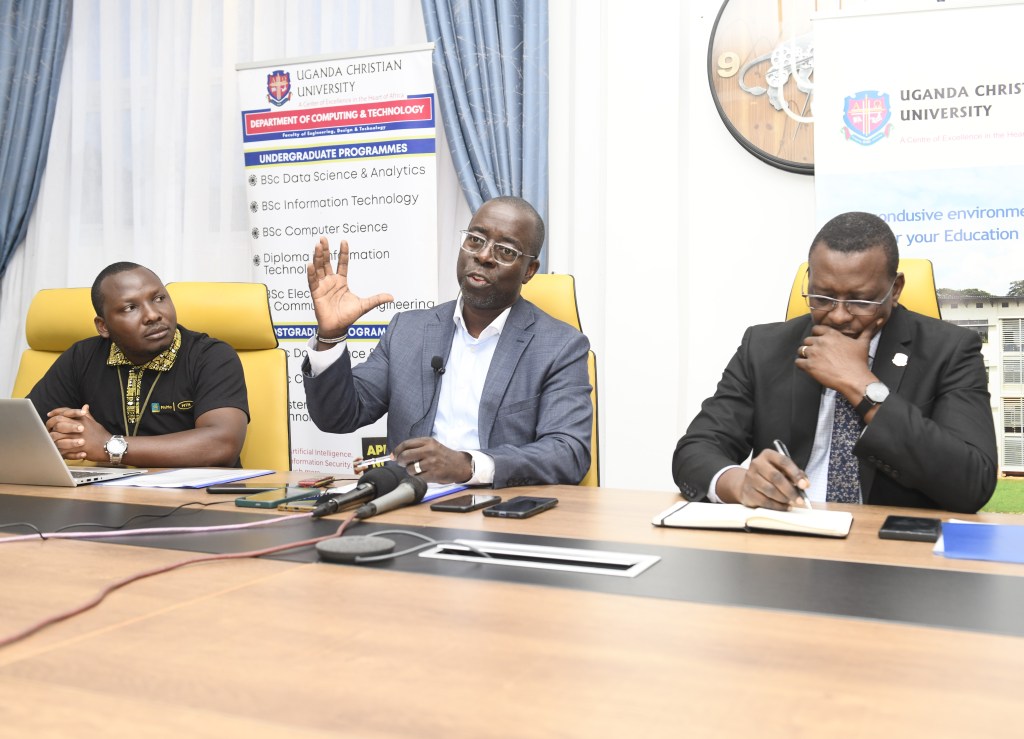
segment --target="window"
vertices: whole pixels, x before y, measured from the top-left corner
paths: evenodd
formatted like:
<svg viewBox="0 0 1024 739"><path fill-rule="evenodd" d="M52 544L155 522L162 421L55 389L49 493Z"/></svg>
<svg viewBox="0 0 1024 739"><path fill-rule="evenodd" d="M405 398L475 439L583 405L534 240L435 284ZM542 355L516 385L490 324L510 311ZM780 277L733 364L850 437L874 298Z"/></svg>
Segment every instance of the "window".
<svg viewBox="0 0 1024 739"><path fill-rule="evenodd" d="M949 323L967 328L974 331L979 334L983 343L987 344L988 342L990 325L987 319L951 320L950 319Z"/></svg>
<svg viewBox="0 0 1024 739"><path fill-rule="evenodd" d="M1001 331L1004 352L1022 352L1022 334L1024 334L1024 319L1000 319Z"/></svg>

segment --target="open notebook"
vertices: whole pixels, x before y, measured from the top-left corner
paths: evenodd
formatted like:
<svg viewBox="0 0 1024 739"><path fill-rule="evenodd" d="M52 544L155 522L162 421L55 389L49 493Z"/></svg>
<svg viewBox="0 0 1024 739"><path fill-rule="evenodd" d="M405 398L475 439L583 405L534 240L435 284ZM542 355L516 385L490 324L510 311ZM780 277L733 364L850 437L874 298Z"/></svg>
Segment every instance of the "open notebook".
<svg viewBox="0 0 1024 739"><path fill-rule="evenodd" d="M0 399L0 484L41 485L63 487L71 487L140 474L147 470L93 467L68 467L51 439L47 430L29 399Z"/></svg>
<svg viewBox="0 0 1024 739"><path fill-rule="evenodd" d="M752 531L759 530L842 538L849 534L853 518L851 513L843 511L813 510L799 508L788 511L778 511L762 508L749 508L740 504L727 504L683 501L654 516L651 523L658 526L690 528L733 529Z"/></svg>

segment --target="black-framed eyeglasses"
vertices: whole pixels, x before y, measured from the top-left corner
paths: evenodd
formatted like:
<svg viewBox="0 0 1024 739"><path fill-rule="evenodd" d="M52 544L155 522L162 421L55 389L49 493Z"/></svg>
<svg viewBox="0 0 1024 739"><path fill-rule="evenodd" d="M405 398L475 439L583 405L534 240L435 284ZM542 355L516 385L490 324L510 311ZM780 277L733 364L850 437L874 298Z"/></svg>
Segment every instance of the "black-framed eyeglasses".
<svg viewBox="0 0 1024 739"><path fill-rule="evenodd" d="M475 232L464 230L460 231L462 238L461 248L468 253L475 255L479 254L490 244L491 252L495 261L505 266L513 265L519 257L524 257L530 261L538 257L526 253L509 245L495 241Z"/></svg>
<svg viewBox="0 0 1024 739"><path fill-rule="evenodd" d="M879 301L861 300L842 300L822 295L812 294L802 291L803 296L810 310L818 312L829 312L835 309L840 302L851 315L867 316L875 315L883 304L889 300L899 275L897 274L885 295Z"/></svg>

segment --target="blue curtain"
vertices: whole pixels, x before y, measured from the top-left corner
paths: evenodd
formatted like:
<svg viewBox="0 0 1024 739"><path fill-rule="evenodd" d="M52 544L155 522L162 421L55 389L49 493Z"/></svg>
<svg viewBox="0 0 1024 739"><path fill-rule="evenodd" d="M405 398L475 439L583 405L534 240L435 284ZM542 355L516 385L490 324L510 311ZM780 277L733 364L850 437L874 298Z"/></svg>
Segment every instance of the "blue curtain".
<svg viewBox="0 0 1024 739"><path fill-rule="evenodd" d="M70 32L72 0L0 0L0 138L0 276L5 272L11 255L26 235L30 215L38 193L46 159L62 66Z"/></svg>
<svg viewBox="0 0 1024 739"><path fill-rule="evenodd" d="M428 38L435 43L434 70L438 99L453 160L466 198L473 212L486 200L501 195L516 195L529 201L546 220L548 205L548 0L421 0Z"/></svg>

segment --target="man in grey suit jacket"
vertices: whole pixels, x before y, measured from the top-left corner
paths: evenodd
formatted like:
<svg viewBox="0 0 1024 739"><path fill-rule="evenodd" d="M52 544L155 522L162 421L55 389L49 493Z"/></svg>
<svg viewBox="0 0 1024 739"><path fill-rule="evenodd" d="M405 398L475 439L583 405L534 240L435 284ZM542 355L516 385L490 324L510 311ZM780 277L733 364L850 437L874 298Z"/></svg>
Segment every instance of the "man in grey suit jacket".
<svg viewBox="0 0 1024 739"><path fill-rule="evenodd" d="M365 362L353 368L343 341L350 326L369 310L394 299L385 293L362 299L348 289L348 244L342 240L336 271L331 268L327 239L321 239L306 270L318 325L302 370L310 416L319 429L336 433L349 433L388 414L388 446L398 464L428 482L490 484L496 488L520 485L579 482L589 469L592 410L587 364L589 342L578 330L552 318L520 296L521 288L537 272L537 258L544 239L544 224L532 206L518 198L500 197L487 202L476 213L465 232L457 267L460 298L432 309L408 311L395 315L379 344Z"/></svg>
<svg viewBox="0 0 1024 739"><path fill-rule="evenodd" d="M846 213L824 225L810 248L807 294L812 314L781 323L749 327L714 396L708 399L679 442L673 458L673 477L686 497L784 509L800 502L802 490L813 500L849 502L833 496L829 489L834 408L845 399L860 417L862 429L855 438L851 473L863 503L975 512L988 501L995 487L997 450L980 337L971 331L906 310L898 302L903 285L895 236L885 222L870 213ZM776 438L788 446L791 459L773 448ZM752 453L749 469L736 466Z"/></svg>

